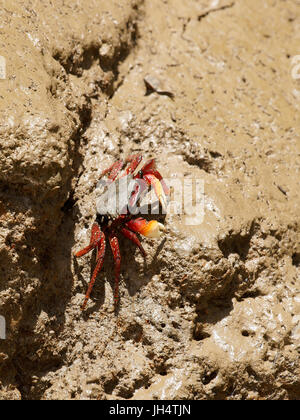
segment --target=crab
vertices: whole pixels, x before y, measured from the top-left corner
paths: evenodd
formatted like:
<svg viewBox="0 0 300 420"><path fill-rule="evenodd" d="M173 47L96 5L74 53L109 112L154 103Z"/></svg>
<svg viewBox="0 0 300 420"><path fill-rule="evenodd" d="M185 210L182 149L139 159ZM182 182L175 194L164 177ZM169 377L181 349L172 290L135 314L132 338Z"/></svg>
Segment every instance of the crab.
<svg viewBox="0 0 300 420"><path fill-rule="evenodd" d="M159 238L161 233L164 229L164 225L155 220L148 221L141 217L137 217L130 211L139 201L142 195L152 186L163 209L166 210L167 198L169 194L169 190L161 175L158 171L156 167L155 159L151 159L143 163L143 157L139 154L129 156L126 160L118 160L100 174L100 179L106 174L108 178L106 184L106 191L102 193L96 203L97 212L95 221L92 226L90 241L89 245L75 253L75 257L80 258L96 248L96 263L81 309L84 310L90 297L96 279L103 266L105 255L107 238L113 255L115 268L114 304L117 305L119 300L119 285L121 262L121 257L118 236L120 234L132 241L138 248L145 259L146 253L137 235L137 233L149 238ZM119 205L115 206L117 193L119 193Z"/></svg>

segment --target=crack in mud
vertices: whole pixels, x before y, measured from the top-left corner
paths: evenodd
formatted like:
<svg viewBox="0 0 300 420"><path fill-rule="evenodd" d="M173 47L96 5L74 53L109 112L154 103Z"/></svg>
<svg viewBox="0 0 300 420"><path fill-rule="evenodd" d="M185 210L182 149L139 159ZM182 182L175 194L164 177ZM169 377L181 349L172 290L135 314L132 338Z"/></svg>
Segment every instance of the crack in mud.
<svg viewBox="0 0 300 420"><path fill-rule="evenodd" d="M197 19L199 22L201 21L211 14L228 9L233 8L235 4L235 2L233 2L231 3L223 6L210 9L204 12L199 15L198 15Z"/></svg>

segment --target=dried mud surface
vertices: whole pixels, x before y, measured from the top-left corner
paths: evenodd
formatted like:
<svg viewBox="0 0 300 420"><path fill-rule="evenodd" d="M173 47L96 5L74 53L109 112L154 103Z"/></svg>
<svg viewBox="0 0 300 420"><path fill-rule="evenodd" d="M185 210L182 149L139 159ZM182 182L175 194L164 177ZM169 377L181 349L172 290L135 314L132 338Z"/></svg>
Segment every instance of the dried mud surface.
<svg viewBox="0 0 300 420"><path fill-rule="evenodd" d="M6 78L0 81L0 315L5 316L7 324L7 340L0 340L0 399L300 399L300 265L299 184L300 154L298 81L291 77L291 58L299 53L300 31L300 1L252 0L144 0L99 1L95 0L12 1L2 0L1 19L0 55L6 58ZM116 159L133 152L156 156L159 169L166 178L198 178L204 181L205 216L200 226L186 226L184 215L167 215L164 221L166 232L160 240L143 240L148 254L146 264L132 245L122 239L122 267L119 309L114 312L112 258L109 252L86 311L82 313L80 308L91 273L93 257L88 255L76 261L72 254L88 242L91 225L95 217L95 188L101 171ZM174 95L146 91L144 80L148 75L162 82L162 92L170 92Z"/></svg>

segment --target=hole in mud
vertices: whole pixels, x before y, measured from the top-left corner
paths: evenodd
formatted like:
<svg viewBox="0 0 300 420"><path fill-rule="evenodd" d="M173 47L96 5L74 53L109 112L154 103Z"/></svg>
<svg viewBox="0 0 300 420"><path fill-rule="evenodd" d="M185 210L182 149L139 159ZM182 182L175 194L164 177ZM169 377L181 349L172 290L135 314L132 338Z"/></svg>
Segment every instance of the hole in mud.
<svg viewBox="0 0 300 420"><path fill-rule="evenodd" d="M209 384L213 379L215 379L218 373L218 371L214 371L210 373L205 375L202 380L202 383L205 385Z"/></svg>
<svg viewBox="0 0 300 420"><path fill-rule="evenodd" d="M294 253L292 256L292 264L297 267L299 267L300 265L300 253Z"/></svg>
<svg viewBox="0 0 300 420"><path fill-rule="evenodd" d="M250 335L248 331L246 330L242 330L241 334L245 337L248 337Z"/></svg>
<svg viewBox="0 0 300 420"><path fill-rule="evenodd" d="M210 337L210 334L202 330L199 330L195 329L193 333L193 339L197 341L201 341L205 339Z"/></svg>
<svg viewBox="0 0 300 420"><path fill-rule="evenodd" d="M161 376L166 376L167 374L167 369L163 367L162 367L158 369L157 373Z"/></svg>
<svg viewBox="0 0 300 420"><path fill-rule="evenodd" d="M202 323L197 321L194 327L193 334L193 339L197 341L201 341L205 339L210 337L210 335L206 330L205 332L204 327Z"/></svg>
<svg viewBox="0 0 300 420"><path fill-rule="evenodd" d="M212 158L217 158L222 157L222 154L216 151L209 151L209 155L210 154Z"/></svg>
<svg viewBox="0 0 300 420"><path fill-rule="evenodd" d="M237 298L238 301L242 301L244 299L250 298L254 298L258 297L262 295L260 291L258 290L254 290L252 291L248 291L244 293L241 297Z"/></svg>
<svg viewBox="0 0 300 420"><path fill-rule="evenodd" d="M104 392L108 394L112 394L113 390L114 390L118 383L118 379L117 378L113 378L113 379L107 381L104 385Z"/></svg>
<svg viewBox="0 0 300 420"><path fill-rule="evenodd" d="M243 236L242 236L238 234L230 236L230 235L223 239L218 241L218 244L219 248L226 259L231 254L238 254L242 260L245 260L248 254L250 247L251 235Z"/></svg>
<svg viewBox="0 0 300 420"><path fill-rule="evenodd" d="M72 193L61 208L61 211L65 213L71 210L74 206L76 202L73 196L73 194Z"/></svg>
<svg viewBox="0 0 300 420"><path fill-rule="evenodd" d="M250 377L252 377L257 380L259 380L259 378L257 374L254 369L250 366L247 366L246 369L246 371Z"/></svg>

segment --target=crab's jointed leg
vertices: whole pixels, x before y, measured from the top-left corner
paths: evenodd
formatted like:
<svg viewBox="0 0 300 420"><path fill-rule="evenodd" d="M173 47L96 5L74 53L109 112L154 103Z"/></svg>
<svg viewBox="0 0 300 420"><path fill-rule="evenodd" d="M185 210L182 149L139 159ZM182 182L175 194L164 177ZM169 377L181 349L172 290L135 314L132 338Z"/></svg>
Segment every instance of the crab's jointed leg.
<svg viewBox="0 0 300 420"><path fill-rule="evenodd" d="M122 227L121 232L124 236L132 241L139 249L144 257L146 256L146 253L140 241L135 233L130 231L129 229L123 228Z"/></svg>
<svg viewBox="0 0 300 420"><path fill-rule="evenodd" d="M126 175L133 173L138 166L142 160L142 155L138 154L133 155L129 156L126 160L127 163L131 163L130 164L126 170Z"/></svg>
<svg viewBox="0 0 300 420"><path fill-rule="evenodd" d="M103 234L101 241L98 245L97 248L97 259L96 266L93 273L92 277L89 283L84 302L82 306L81 305L81 310L84 310L86 306L87 302L89 298L98 274L102 268L104 260L105 254L106 243L105 240L105 235Z"/></svg>
<svg viewBox="0 0 300 420"><path fill-rule="evenodd" d="M99 225L95 222L92 227L90 242L90 244L86 247L76 253L75 254L76 257L80 257L83 256L89 252L96 247L99 243L103 234L103 232L101 232Z"/></svg>
<svg viewBox="0 0 300 420"><path fill-rule="evenodd" d="M89 283L84 302L80 309L84 310L85 309L87 302L89 298L97 276L103 265L105 253L106 243L104 234L99 227L98 223L94 223L92 227L91 237L89 245L80 251L75 254L76 257L80 257L86 254L92 250L92 249L97 248L96 265L91 279Z"/></svg>
<svg viewBox="0 0 300 420"><path fill-rule="evenodd" d="M112 232L109 236L109 240L112 251L115 264L115 284L114 297L115 305L117 305L119 298L119 281L120 275L121 257L118 239L117 238L114 232Z"/></svg>
<svg viewBox="0 0 300 420"><path fill-rule="evenodd" d="M124 163L125 162L121 160L116 162L109 168L110 175L109 173L108 179L114 181L117 177L123 167Z"/></svg>
<svg viewBox="0 0 300 420"><path fill-rule="evenodd" d="M156 194L164 210L166 210L167 204L167 198L165 197L169 195L169 189L166 184L158 170L156 168L155 159L151 159L142 167L141 171L143 175L143 179L148 183L146 184L153 186Z"/></svg>
<svg viewBox="0 0 300 420"><path fill-rule="evenodd" d="M127 158L126 161L122 160L117 161L114 163L100 174L101 179L104 175L109 174L107 178L113 181L117 178L125 164L130 162L130 164L124 173L120 177L127 175L134 172L134 171L141 161L142 160L142 156L137 154L136 155L132 155Z"/></svg>
<svg viewBox="0 0 300 420"><path fill-rule="evenodd" d="M158 178L154 175L150 173L148 173L143 175L143 179L145 179L149 185L151 185L153 187L156 194L161 204L164 211L166 211L167 205L167 200L166 195L163 188L161 183Z"/></svg>

